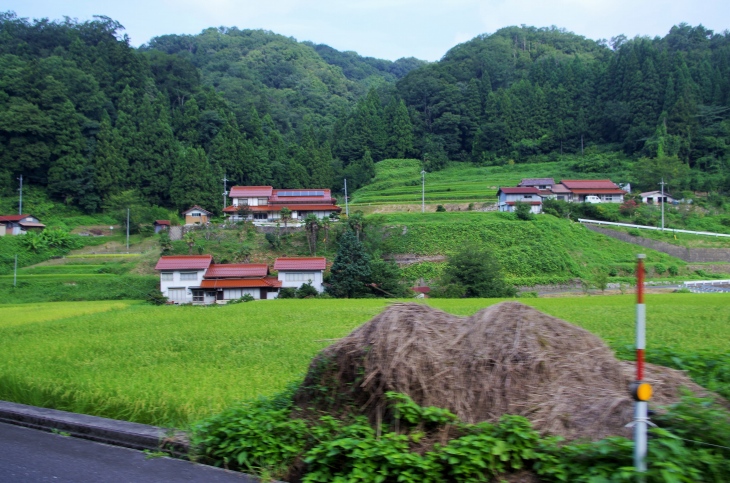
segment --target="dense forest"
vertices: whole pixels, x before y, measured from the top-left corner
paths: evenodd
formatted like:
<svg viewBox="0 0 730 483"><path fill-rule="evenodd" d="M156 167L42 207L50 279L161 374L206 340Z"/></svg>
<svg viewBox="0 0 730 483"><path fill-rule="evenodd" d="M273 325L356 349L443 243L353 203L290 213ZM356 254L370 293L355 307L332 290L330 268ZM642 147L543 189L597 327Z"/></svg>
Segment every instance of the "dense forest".
<svg viewBox="0 0 730 483"><path fill-rule="evenodd" d="M49 196L91 213L133 200L181 209L196 204L215 210L221 209L224 175L232 184L268 184L286 188L319 187L340 190L344 176L353 189L370 182L376 162L388 158L423 158L429 171L442 168L449 161L495 164L546 161L586 151L618 153L632 165L635 183L653 186L656 175L667 177L672 188L730 192L730 35L684 24L673 27L665 38L614 38L608 46L556 28L509 27L456 46L438 62L428 63L411 58L392 61L364 57L261 30L210 28L197 35L168 35L155 38L139 49L132 48L119 23L103 16L87 22L21 19L11 12L0 14L0 195L11 195L17 187L17 177L46 190ZM601 164L580 166L584 173L601 173Z"/></svg>

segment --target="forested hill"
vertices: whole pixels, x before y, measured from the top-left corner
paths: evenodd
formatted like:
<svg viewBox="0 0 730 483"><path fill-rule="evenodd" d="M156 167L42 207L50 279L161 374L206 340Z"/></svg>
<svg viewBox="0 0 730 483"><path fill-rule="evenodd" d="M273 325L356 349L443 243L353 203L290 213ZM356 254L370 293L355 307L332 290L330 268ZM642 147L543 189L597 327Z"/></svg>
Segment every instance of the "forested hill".
<svg viewBox="0 0 730 483"><path fill-rule="evenodd" d="M262 30L243 30L236 28L208 28L198 35L167 35L154 38L140 50L150 53L152 59L157 59L159 51L187 61L199 69L202 82L220 92L239 120L248 121L253 107L260 115L269 114L279 130L286 136L292 131L299 132L304 124L317 130L330 129L338 116L349 110L357 99L363 97L370 88L393 83L409 71L426 63L415 59L404 59L394 62L386 60L362 57L353 52L340 52L326 45L317 45L307 42L300 43L289 37Z"/></svg>
<svg viewBox="0 0 730 483"><path fill-rule="evenodd" d="M700 26L695 27L683 24L674 27L664 38L613 38L610 47L555 28L513 27L502 29L492 35L484 35L452 48L441 61L411 72L398 83L398 93L411 110L416 139L420 140L435 168L447 158L499 163L501 158L511 158L518 162L530 157L562 152L579 152L582 145L608 145L630 156L679 160L683 165L715 173L716 182L723 183L730 169L730 32L715 33ZM707 176L705 189L718 189Z"/></svg>
<svg viewBox="0 0 730 483"><path fill-rule="evenodd" d="M657 172L670 180L670 189L730 190L730 35L681 24L663 38L615 38L609 46L554 28L510 27L453 47L440 62L427 63L410 58L393 62L369 58L259 30L207 29L198 35L159 36L138 50L131 47L120 24L104 16L91 21L31 21L0 13L0 194L12 196L20 174L31 186L44 188L51 197L91 212L140 201L182 209L197 204L219 211L223 176L235 184L263 184L289 188L316 187L339 189L345 176L352 190L371 181L375 162L388 158L418 157L427 161L427 170L439 169L449 160L496 164L556 159L562 153L615 151L631 162L639 185L654 186ZM599 176L602 167L585 164L581 169Z"/></svg>

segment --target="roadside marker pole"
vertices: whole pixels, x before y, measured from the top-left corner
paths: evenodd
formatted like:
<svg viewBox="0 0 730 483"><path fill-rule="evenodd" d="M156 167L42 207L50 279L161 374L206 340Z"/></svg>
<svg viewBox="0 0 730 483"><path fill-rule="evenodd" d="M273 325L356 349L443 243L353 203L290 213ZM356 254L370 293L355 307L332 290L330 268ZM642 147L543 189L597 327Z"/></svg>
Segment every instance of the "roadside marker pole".
<svg viewBox="0 0 730 483"><path fill-rule="evenodd" d="M631 393L635 400L635 414L633 423L634 429L634 465L639 473L645 473L647 469L646 461L647 449L648 399L650 399L652 390L650 385L643 382L644 376L644 366L646 339L645 334L645 318L646 314L644 300L644 254L638 254L637 259L637 298L636 321L636 381L632 384ZM644 481L643 475L640 475L638 481Z"/></svg>

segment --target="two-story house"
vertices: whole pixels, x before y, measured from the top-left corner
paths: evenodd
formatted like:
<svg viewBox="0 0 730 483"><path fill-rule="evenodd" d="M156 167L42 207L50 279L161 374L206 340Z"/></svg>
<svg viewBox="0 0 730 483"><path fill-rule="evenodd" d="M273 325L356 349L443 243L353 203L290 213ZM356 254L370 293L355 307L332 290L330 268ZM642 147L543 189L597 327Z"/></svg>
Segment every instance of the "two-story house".
<svg viewBox="0 0 730 483"><path fill-rule="evenodd" d="M497 193L499 211L506 212L513 212L515 203L520 202L526 203L530 205L532 213L542 213L542 197L538 188L534 187L505 187L499 189Z"/></svg>
<svg viewBox="0 0 730 483"><path fill-rule="evenodd" d="M213 262L212 255L189 255L185 256L161 256L154 269L160 272L160 289L163 295L168 298L171 302L178 303L193 303L193 290L198 290L203 280L204 274Z"/></svg>
<svg viewBox="0 0 730 483"><path fill-rule="evenodd" d="M323 274L326 267L326 257L283 257L275 259L274 270L278 270L278 279L283 287L298 288L305 283L309 283L320 293L324 291L323 282Z"/></svg>
<svg viewBox="0 0 730 483"><path fill-rule="evenodd" d="M255 222L274 222L281 221L281 208L286 208L290 211L291 221L295 223L300 222L310 214L314 214L318 218L325 218L334 213L339 213L342 209L336 205L336 200L332 197L330 189L300 189L294 190L274 189L270 186L233 186L229 193L232 204L223 210L229 217L231 221L251 220Z"/></svg>
<svg viewBox="0 0 730 483"><path fill-rule="evenodd" d="M215 303L226 303L231 300L239 299L245 295L249 295L255 299L275 298L278 294L278 290L283 285L275 278L269 276L269 268L267 264L212 264L206 271L199 289L193 289L193 302L206 304Z"/></svg>

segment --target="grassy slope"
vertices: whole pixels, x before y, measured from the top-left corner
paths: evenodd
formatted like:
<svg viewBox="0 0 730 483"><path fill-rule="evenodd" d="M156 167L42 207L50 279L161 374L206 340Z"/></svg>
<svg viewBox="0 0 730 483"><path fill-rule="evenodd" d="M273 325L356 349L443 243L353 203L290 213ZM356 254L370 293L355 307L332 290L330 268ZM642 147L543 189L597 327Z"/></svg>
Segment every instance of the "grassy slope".
<svg viewBox="0 0 730 483"><path fill-rule="evenodd" d="M493 248L507 275L517 283L529 284L531 280L539 283L554 282L577 277L591 277L595 270L607 271L614 267L617 274L630 274L638 253L646 253L648 267L661 263L668 266L684 267L685 262L662 253L626 243L593 232L579 224L547 215L535 217L534 221L516 221L514 215L505 213L462 212L458 213L428 213L380 215L382 223L393 227L394 236L389 237L384 244L385 252L398 254L435 255L448 255L467 242L475 242ZM407 268L408 275L429 278L438 272L439 264L425 263Z"/></svg>
<svg viewBox="0 0 730 483"><path fill-rule="evenodd" d="M5 323L0 324L0 399L153 424L179 425L216 412L238 400L272 394L301 376L315 353L380 312L388 302L383 300L319 300L314 299L260 302L220 307L190 307L131 305L127 302L1 306ZM647 295L648 347L677 343L687 350L706 348L719 352L728 351L730 336L729 296L721 294ZM526 300L530 305L580 325L607 339L631 340L634 328L634 296ZM462 300L429 300L429 304L460 315L468 315L499 300L470 299Z"/></svg>
<svg viewBox="0 0 730 483"><path fill-rule="evenodd" d="M443 170L426 174L426 202L430 204L495 202L497 189L501 186L516 186L522 178L535 177L553 177L557 179L576 177L571 162L562 161L533 164L520 164L500 166L476 166L471 163L463 163L453 162ZM404 160L392 159L376 163L376 176L372 183L356 191L352 196L353 206L357 209L362 205L400 203L420 203L422 194L421 161L413 159ZM593 175L582 175L588 178L606 177Z"/></svg>

